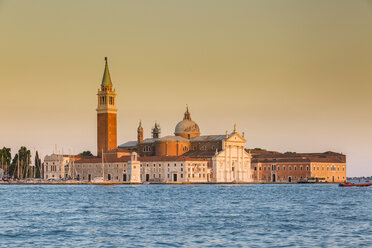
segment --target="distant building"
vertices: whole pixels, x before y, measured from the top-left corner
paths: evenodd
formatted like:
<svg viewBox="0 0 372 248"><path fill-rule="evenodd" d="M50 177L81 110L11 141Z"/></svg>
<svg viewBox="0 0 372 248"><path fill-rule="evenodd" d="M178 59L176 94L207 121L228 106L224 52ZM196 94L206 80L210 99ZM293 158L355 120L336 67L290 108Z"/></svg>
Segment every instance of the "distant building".
<svg viewBox="0 0 372 248"><path fill-rule="evenodd" d="M270 152L250 150L253 156L252 163L252 176L253 182L261 182L265 183L272 182L327 182L331 183L333 182L338 183L346 181L346 156L342 154L332 152L318 153L292 153L284 154L276 152Z"/></svg>
<svg viewBox="0 0 372 248"><path fill-rule="evenodd" d="M65 174L68 173L68 166L70 162L70 156L68 155L54 154L53 152L53 154L45 156L44 161L44 178L47 179L61 179L65 178Z"/></svg>
<svg viewBox="0 0 372 248"><path fill-rule="evenodd" d="M135 183L150 182L166 183L175 182L207 182L211 179L208 176L210 173L207 166L208 162L203 159L191 158L182 156L170 157L146 157L138 158L136 153L134 152L129 156L124 156L117 158L112 157L108 158L87 158L77 161L74 166L76 173L75 179L82 181L89 182L97 178L101 178L115 182L137 182ZM138 163L137 167L132 166L134 161ZM136 178L132 177L137 174Z"/></svg>

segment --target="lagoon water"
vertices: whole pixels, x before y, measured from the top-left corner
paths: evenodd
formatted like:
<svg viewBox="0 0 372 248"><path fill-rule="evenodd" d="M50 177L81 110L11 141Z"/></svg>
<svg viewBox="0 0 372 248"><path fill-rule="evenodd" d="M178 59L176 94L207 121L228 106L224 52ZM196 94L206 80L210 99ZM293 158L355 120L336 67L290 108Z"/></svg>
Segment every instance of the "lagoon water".
<svg viewBox="0 0 372 248"><path fill-rule="evenodd" d="M372 247L372 188L341 188L336 185L307 185L286 184L282 185L147 185L131 186L127 185L105 186L81 185L0 185L0 247L293 247Z"/></svg>

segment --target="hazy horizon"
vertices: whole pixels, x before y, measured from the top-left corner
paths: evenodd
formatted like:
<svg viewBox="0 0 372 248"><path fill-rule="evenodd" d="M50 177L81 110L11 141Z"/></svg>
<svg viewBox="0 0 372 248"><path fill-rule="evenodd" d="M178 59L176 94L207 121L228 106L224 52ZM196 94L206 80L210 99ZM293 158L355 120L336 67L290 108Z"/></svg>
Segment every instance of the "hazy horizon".
<svg viewBox="0 0 372 248"><path fill-rule="evenodd" d="M21 146L39 150L42 157L53 152L56 144L60 151L78 153L88 149L96 154L96 118L97 90L101 83L104 67L104 56L108 57L111 78L117 92L118 122L118 145L136 139L136 131L140 118L147 138L156 120L161 125L162 136L173 135L175 126L182 118L188 103L192 119L198 123L202 134L224 134L227 129L231 133L235 122L239 132L245 132L248 148L261 148L278 151L313 152L336 151L347 155L347 176L372 176L372 113L372 0L347 0L301 1L291 0L221 1L215 0L195 1L0 1L0 80L2 92L0 102L2 107L0 137L0 146L11 147L13 156Z"/></svg>

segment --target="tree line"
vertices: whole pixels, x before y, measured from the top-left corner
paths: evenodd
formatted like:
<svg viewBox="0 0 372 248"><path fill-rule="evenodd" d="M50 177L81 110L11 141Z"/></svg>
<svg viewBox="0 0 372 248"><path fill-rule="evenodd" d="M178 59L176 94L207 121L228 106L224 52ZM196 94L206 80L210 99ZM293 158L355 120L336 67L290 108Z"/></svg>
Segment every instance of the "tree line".
<svg viewBox="0 0 372 248"><path fill-rule="evenodd" d="M37 150L33 159L31 156L31 152L26 147L22 146L14 156L12 160L11 149L4 146L0 151L1 167L3 179L5 177L17 179L34 178L41 178L43 174L43 167Z"/></svg>

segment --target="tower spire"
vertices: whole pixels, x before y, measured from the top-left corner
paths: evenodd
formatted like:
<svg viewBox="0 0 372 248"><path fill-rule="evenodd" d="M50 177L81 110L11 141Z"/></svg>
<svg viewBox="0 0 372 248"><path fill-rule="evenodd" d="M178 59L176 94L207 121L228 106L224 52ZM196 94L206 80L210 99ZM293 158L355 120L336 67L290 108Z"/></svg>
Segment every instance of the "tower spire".
<svg viewBox="0 0 372 248"><path fill-rule="evenodd" d="M188 105L186 105L187 109L186 107L186 111L184 115L184 120L191 120L191 116L188 108Z"/></svg>
<svg viewBox="0 0 372 248"><path fill-rule="evenodd" d="M112 86L112 83L110 75L108 65L108 61L106 56L105 58L105 68L104 72L101 86L103 87L106 86Z"/></svg>

